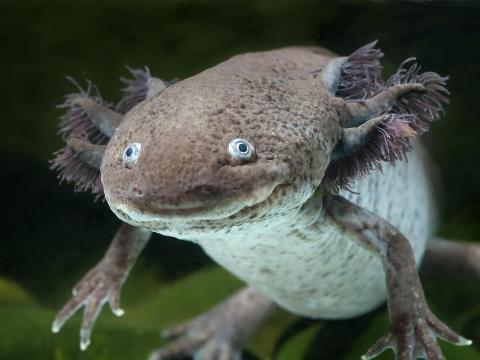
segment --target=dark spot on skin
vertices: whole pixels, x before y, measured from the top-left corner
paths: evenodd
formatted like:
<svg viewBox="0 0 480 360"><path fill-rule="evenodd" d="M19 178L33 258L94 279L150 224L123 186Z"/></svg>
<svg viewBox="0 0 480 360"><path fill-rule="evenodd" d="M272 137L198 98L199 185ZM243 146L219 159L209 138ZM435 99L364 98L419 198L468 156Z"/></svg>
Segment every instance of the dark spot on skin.
<svg viewBox="0 0 480 360"><path fill-rule="evenodd" d="M192 191L194 191L202 195L210 195L215 194L218 190L218 188L216 186L212 185L202 185L204 186L199 186Z"/></svg>
<svg viewBox="0 0 480 360"><path fill-rule="evenodd" d="M264 274L271 275L272 273L273 272L269 269L265 268L261 268L260 271L263 275Z"/></svg>
<svg viewBox="0 0 480 360"><path fill-rule="evenodd" d="M141 188L137 185L134 185L132 188L132 192L138 196L143 196L143 192ZM128 150L127 151L128 153Z"/></svg>
<svg viewBox="0 0 480 360"><path fill-rule="evenodd" d="M217 165L220 167L225 166L229 164L229 162L226 158L222 157L223 158L218 158L217 161Z"/></svg>

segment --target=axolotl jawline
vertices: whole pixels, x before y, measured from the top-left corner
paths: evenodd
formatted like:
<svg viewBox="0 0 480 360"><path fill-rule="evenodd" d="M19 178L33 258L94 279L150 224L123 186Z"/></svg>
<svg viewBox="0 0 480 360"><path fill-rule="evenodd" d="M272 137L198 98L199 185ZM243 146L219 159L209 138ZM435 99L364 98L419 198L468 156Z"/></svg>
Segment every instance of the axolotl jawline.
<svg viewBox="0 0 480 360"><path fill-rule="evenodd" d="M344 58L322 48L296 47L238 55L191 78L169 83L151 76L149 71L131 70L135 79L127 80L126 97L113 109L89 91L68 95L64 107L68 110L62 119L61 132L67 144L52 162L62 178L75 182L78 189L103 195L114 214L124 222L103 259L75 288L73 297L58 314L52 327L55 333L78 308L85 306L81 335L81 348L88 347L92 327L104 303L108 302L114 313L121 316L119 293L125 279L152 232L198 243L210 257L249 285L207 313L164 332L177 339L151 354L150 360L195 353L198 359L240 359L243 344L276 305L299 315L327 319L352 318L368 312L387 300L392 327L362 358L367 360L392 347L397 359L444 359L436 340L437 336L460 346L471 343L438 320L428 307L416 270L427 248L426 264L433 268L440 257L443 267L456 266L472 253L472 246L432 241L436 215L427 157L417 139L443 111L442 103L447 101L446 79L432 72L421 73L415 62L405 62L389 80L382 81L379 60L383 54L371 43ZM476 260L469 263L478 274L480 252L475 247ZM456 256L445 259L445 248L454 249ZM411 149L408 162L401 161Z"/></svg>

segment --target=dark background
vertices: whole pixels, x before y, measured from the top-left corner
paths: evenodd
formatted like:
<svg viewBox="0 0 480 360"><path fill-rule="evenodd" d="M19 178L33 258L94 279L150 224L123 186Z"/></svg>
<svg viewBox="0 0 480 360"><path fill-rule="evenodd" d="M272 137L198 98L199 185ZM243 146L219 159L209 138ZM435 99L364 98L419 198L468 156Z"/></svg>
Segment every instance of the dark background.
<svg viewBox="0 0 480 360"><path fill-rule="evenodd" d="M443 206L439 235L476 242L480 240L480 115L480 3L464 1L441 2L262 0L238 1L152 1L0 1L0 122L1 126L0 277L0 359L20 359L33 354L40 359L145 359L150 349L162 345L157 331L166 325L184 319L212 305L240 284L221 270L214 268L197 247L180 241L156 236L148 246L125 288L124 305L128 316L115 320L105 310L94 333L92 348L81 355L77 348L78 316L67 325L63 333L54 337L48 330L55 311L67 300L72 286L103 254L119 223L103 202L94 203L91 195L74 193L68 184L58 185L56 174L50 171L48 161L62 145L56 133L60 110L54 106L61 103L63 95L75 89L63 77L68 74L79 80L92 79L107 100L118 101L121 84L118 78L126 75L125 65L137 67L149 66L153 74L164 79L188 77L237 53L301 44L325 46L341 54L347 54L376 38L385 54L385 71L390 74L403 59L415 55L424 69L450 75L451 103L444 118L433 126L425 142L441 173ZM354 321L330 323L304 321L282 313L277 315L253 342L248 356L266 358L276 349L280 359L357 359L387 327L385 311L381 310L374 314ZM426 283L427 297L438 315L466 336L477 340L477 351L443 346L449 359L472 359L480 357L480 287L474 281L452 282Z"/></svg>

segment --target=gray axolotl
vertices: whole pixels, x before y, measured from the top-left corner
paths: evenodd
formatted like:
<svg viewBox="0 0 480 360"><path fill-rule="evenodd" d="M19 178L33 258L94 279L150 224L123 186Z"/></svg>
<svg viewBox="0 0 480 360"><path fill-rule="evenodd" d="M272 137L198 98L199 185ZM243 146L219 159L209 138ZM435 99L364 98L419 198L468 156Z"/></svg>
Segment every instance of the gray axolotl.
<svg viewBox="0 0 480 360"><path fill-rule="evenodd" d="M397 360L424 358L435 360L444 359L437 338L462 346L472 343L441 322L428 308L417 271L422 258L427 270L463 269L465 273L480 274L480 247L434 239L436 212L428 157L416 137L427 131L430 123L440 117L447 99L446 78L432 72L422 72L414 59L407 59L386 82L381 78L380 51L373 42L344 57L319 47L293 47L238 55L185 80L167 82L151 76L149 70L130 70L134 78L125 80L124 98L115 106L104 102L91 87L66 96L59 132L67 145L56 154L52 167L58 170L60 178L75 183L77 190L86 190L105 198L113 213L124 222L102 260L74 287L73 296L55 318L52 329L56 333L79 308L85 307L80 333L82 350L87 348L94 323L104 304L109 303L114 314L121 316L120 290L132 266L153 232L194 242L203 248L210 257L249 285L201 316L165 331L165 336L177 338L149 356L155 360L193 353L196 359L241 359L241 350L250 335L276 306L308 318L343 319L363 315L387 301L392 328L361 357L371 360L386 349L393 349ZM408 162L403 160L409 150Z"/></svg>

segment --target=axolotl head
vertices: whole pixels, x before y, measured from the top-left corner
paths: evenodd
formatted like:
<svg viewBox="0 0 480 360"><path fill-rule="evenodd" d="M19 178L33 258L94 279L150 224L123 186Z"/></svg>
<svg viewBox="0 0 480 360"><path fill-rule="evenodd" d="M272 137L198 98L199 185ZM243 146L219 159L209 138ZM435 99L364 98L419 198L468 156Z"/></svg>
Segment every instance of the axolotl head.
<svg viewBox="0 0 480 360"><path fill-rule="evenodd" d="M373 42L362 47L347 57L339 57L325 49L296 47L239 55L201 73L168 87L161 80L149 77L149 72L131 71L147 91L132 91L118 104L116 113L101 104L101 97L90 94L91 88L67 96L62 107L67 109L60 124L60 133L68 144L56 154L51 167L58 170L60 179L74 182L78 191L91 191L99 197L104 194L109 205L118 217L127 223L181 238L191 239L204 229L224 231L264 220L270 223L301 209L320 185L325 191L336 191L369 172L383 161L390 162L401 159L410 148L410 138L428 131L429 124L439 118L447 101L446 78L432 72L420 73L420 66L410 61L404 62L396 73L385 82L381 78L380 59L383 55Z"/></svg>
<svg viewBox="0 0 480 360"><path fill-rule="evenodd" d="M308 199L321 182L330 158L330 154L341 133L335 99L327 93L317 77L304 70L301 64L294 66L288 73L290 80L267 65L262 67L260 59L236 57L225 63L171 86L158 95L138 105L126 114L125 118L108 144L101 167L101 178L107 202L118 217L131 224L169 233L169 224L185 221L198 223L204 221L214 222L232 218L244 220L297 208Z"/></svg>

